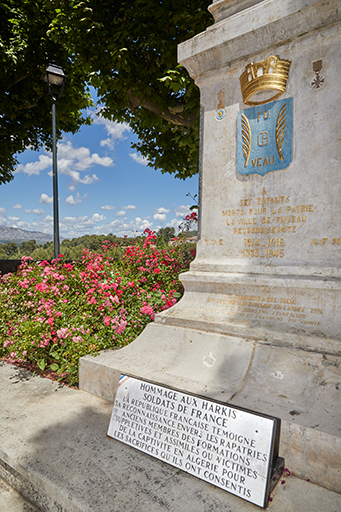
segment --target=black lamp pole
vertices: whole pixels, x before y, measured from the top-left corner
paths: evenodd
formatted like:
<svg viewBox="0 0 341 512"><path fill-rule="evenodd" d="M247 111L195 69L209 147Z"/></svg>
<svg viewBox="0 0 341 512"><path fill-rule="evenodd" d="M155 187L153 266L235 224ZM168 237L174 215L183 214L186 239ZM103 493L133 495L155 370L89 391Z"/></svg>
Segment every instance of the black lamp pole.
<svg viewBox="0 0 341 512"><path fill-rule="evenodd" d="M57 147L56 124L56 103L62 94L66 76L61 68L53 62L48 67L42 76L42 80L48 83L48 94L50 95L52 103L52 142L53 164L53 222L54 230L53 228L54 236L54 258L57 259L59 254L59 223L58 186L57 163ZM52 90L52 86L56 86L58 90Z"/></svg>
<svg viewBox="0 0 341 512"><path fill-rule="evenodd" d="M54 258L57 259L60 252L59 245L59 212L58 203L59 199L58 192L58 186L57 163L57 155L56 132L56 100L52 100L52 142L53 164L53 223L54 245Z"/></svg>

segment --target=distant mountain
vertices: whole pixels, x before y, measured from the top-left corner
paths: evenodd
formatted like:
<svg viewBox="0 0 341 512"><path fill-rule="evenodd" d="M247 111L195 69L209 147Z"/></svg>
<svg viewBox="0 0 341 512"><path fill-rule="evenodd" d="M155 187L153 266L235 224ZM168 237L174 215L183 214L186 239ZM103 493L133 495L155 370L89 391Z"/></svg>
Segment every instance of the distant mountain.
<svg viewBox="0 0 341 512"><path fill-rule="evenodd" d="M13 242L20 243L24 241L28 241L34 239L37 244L43 244L49 241L53 241L53 235L48 234L36 231L29 231L17 228L9 227L0 225L0 243Z"/></svg>

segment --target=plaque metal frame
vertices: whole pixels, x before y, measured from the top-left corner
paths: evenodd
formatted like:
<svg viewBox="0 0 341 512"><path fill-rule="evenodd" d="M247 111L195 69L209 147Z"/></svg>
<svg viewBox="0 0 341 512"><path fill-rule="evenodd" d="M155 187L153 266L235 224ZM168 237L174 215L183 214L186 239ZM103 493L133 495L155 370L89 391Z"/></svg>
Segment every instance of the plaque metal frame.
<svg viewBox="0 0 341 512"><path fill-rule="evenodd" d="M138 378L132 375L124 374L120 378L107 435L154 457L198 478L263 508L267 507L270 495L284 470L284 459L279 457L280 419L196 394L185 392L179 389L148 380ZM250 496L235 492L226 487L227 478L218 475L218 469L224 475L231 473L222 465L214 464L211 459L200 458L199 454L209 456L207 451L200 451L199 445L207 446L207 442L201 440L202 428L192 428L187 451L187 458L199 460L208 467L213 468L208 478L204 476L208 471L196 474L191 468L195 467L188 464L187 469L174 454L179 452L172 445L173 453L159 450L154 446L167 445L163 440L173 437L164 433L163 439L158 429L162 424L155 423L155 418L159 416L159 410L169 411L164 416L160 414L160 418L168 418L168 425L173 425L172 418L185 415L187 408L186 404L193 404L200 409L205 403L205 409L220 410L225 413L220 417L222 421L235 421L240 415L239 422L245 423L244 427L248 430L250 421L258 422L265 427L270 438L266 438L259 443L268 443L267 462L262 465L267 474L261 477L261 489L256 489L257 497L256 501L252 501L252 492L249 488ZM248 475L257 474L256 470L236 464L237 469L233 476L238 475L241 482L246 480L238 472L243 471ZM144 414L148 415L149 410L152 419L148 422L144 416L139 417L138 411L146 407L149 402L142 398L154 397L153 406L145 410ZM219 427L213 427L208 420L203 420L202 424L209 425L207 439L218 438L215 434L219 431ZM221 485L211 479L211 475L215 476L213 469L225 485ZM224 461L226 465L234 462L217 456L215 462ZM149 426L154 424L160 425L155 431ZM192 435L195 430L200 430L200 435ZM227 451L232 458L237 452ZM137 441L136 433L144 441ZM147 440L154 441L154 445L149 445ZM234 486L245 489L241 485L234 484ZM233 435L243 437L242 433ZM259 465L259 459L254 463Z"/></svg>

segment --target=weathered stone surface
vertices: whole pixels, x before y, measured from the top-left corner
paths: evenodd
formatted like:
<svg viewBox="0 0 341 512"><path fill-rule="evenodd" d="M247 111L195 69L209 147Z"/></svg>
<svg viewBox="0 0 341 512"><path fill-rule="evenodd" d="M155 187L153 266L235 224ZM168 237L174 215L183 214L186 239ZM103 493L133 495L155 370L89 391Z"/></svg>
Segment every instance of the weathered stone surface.
<svg viewBox="0 0 341 512"><path fill-rule="evenodd" d="M37 508L31 504L24 498L12 488L8 485L0 478L0 510L7 512L39 512Z"/></svg>
<svg viewBox="0 0 341 512"><path fill-rule="evenodd" d="M180 276L185 288L185 296L176 306L156 316L155 324L149 326L135 342L124 349L97 357L99 375L111 376L112 382L123 372L276 416L282 419L282 449L288 465L293 464L296 474L341 493L339 469L341 465L340 434L341 283L340 266L340 157L341 99L338 86L341 80L340 51L340 31L341 13L338 0L271 0L266 2L221 0L209 7L217 22L203 33L179 46L179 60L188 70L200 88L203 112L203 150L201 184L201 229L196 258L187 274ZM292 98L292 161L286 168L262 174L262 167L281 157L279 150L261 159L250 156L251 168L259 173L241 174L236 167L238 115L251 111L243 102L239 78L250 63L263 61L272 55L291 62L287 87L281 99ZM111 399L112 393L98 388L94 358L84 358L81 363L82 388ZM264 124L270 119L266 103L257 111ZM266 145L256 132L258 146Z"/></svg>
<svg viewBox="0 0 341 512"><path fill-rule="evenodd" d="M56 383L21 371L10 365L0 365L0 476L32 502L43 512L120 512L257 512L259 508L162 462L106 436L112 409L112 404L90 394L60 386ZM291 475L282 480L286 483L278 485L272 495L273 499L270 510L274 512L334 512L341 509L341 496ZM21 509L12 509L9 500L0 511L9 512L33 512L32 507Z"/></svg>

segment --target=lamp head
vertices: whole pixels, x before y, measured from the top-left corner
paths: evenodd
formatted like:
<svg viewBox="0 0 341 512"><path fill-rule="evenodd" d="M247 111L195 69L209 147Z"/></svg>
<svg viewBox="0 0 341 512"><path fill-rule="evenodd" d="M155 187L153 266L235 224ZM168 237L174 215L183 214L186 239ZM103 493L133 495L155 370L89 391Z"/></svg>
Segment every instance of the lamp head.
<svg viewBox="0 0 341 512"><path fill-rule="evenodd" d="M44 72L41 78L44 82L47 82L48 86L48 91L50 95L57 98L62 94L65 82L66 76L63 71L63 69L59 66L53 61L52 61ZM60 88L57 92L52 90L51 86L57 86Z"/></svg>

